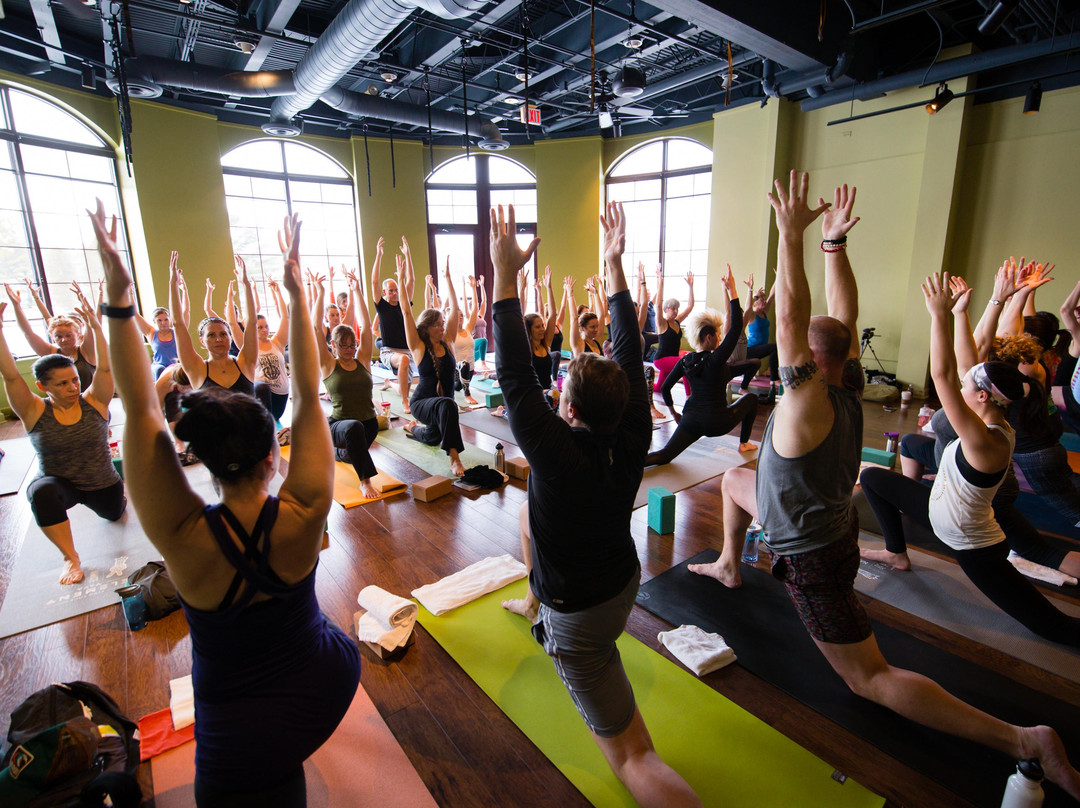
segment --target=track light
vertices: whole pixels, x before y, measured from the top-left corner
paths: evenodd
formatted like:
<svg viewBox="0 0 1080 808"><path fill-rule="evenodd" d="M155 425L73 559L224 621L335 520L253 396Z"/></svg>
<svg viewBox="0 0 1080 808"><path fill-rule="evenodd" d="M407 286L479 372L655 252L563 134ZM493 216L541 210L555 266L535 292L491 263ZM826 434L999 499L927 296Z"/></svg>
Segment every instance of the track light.
<svg viewBox="0 0 1080 808"><path fill-rule="evenodd" d="M949 90L946 84L941 84L936 90L934 99L926 104L925 108L928 113L932 115L937 113L945 106L953 100L954 96L953 92Z"/></svg>
<svg viewBox="0 0 1080 808"><path fill-rule="evenodd" d="M1029 87L1026 95L1023 110L1023 114L1027 115L1034 114L1040 111L1043 90L1040 82L1036 82Z"/></svg>
<svg viewBox="0 0 1080 808"><path fill-rule="evenodd" d="M1018 7L1020 0L998 0L978 25L978 32L985 37L995 34Z"/></svg>
<svg viewBox="0 0 1080 808"><path fill-rule="evenodd" d="M380 75L383 80L388 83L392 83L398 79L398 74L392 71L386 70L382 72L381 71Z"/></svg>
<svg viewBox="0 0 1080 808"><path fill-rule="evenodd" d="M641 69L633 65L623 65L612 83L612 91L614 95L624 98L632 98L641 95L644 91L646 84L645 74Z"/></svg>
<svg viewBox="0 0 1080 808"><path fill-rule="evenodd" d="M86 89L92 90L96 89L96 70L92 64L83 62L81 71L82 75L81 86Z"/></svg>

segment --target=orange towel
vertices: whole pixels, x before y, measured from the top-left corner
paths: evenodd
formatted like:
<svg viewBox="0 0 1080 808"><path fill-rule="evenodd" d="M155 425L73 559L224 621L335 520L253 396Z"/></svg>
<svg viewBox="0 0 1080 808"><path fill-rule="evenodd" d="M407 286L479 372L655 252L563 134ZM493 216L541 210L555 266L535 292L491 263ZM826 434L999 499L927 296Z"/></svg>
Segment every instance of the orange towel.
<svg viewBox="0 0 1080 808"><path fill-rule="evenodd" d="M189 725L183 729L178 731L173 730L171 712L169 707L144 716L138 723L138 727L140 738L140 760L145 761L162 753L194 739L194 725Z"/></svg>

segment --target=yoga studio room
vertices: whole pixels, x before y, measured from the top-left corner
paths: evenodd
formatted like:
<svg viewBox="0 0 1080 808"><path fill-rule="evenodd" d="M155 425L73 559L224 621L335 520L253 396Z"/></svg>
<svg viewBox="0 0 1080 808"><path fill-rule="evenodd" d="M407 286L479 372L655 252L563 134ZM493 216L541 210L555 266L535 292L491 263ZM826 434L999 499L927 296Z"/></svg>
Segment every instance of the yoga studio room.
<svg viewBox="0 0 1080 808"><path fill-rule="evenodd" d="M1080 0L0 0L0 807L5 808L632 808L1030 808L1080 805L1080 243L1075 215L1080 159Z"/></svg>

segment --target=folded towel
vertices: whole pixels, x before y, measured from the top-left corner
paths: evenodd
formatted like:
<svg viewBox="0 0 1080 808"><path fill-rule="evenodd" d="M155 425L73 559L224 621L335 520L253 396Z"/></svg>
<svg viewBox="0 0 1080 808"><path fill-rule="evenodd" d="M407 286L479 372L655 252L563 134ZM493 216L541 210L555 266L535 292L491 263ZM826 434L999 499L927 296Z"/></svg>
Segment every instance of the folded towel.
<svg viewBox="0 0 1080 808"><path fill-rule="evenodd" d="M189 741L194 739L194 726L190 725L178 731L173 729L171 711L167 708L142 717L138 722L138 727L140 742L140 761L145 761Z"/></svg>
<svg viewBox="0 0 1080 808"><path fill-rule="evenodd" d="M520 562L508 554L498 557L488 557L436 582L413 590L411 594L433 615L438 616L526 576L528 569Z"/></svg>
<svg viewBox="0 0 1080 808"><path fill-rule="evenodd" d="M736 660L735 654L720 635L706 632L698 626L690 625L683 625L675 629L658 633L658 640L682 663L700 677L725 666Z"/></svg>
<svg viewBox="0 0 1080 808"><path fill-rule="evenodd" d="M194 709L194 698L192 677L188 675L170 681L170 707L174 730L179 730L194 723L195 718Z"/></svg>
<svg viewBox="0 0 1080 808"><path fill-rule="evenodd" d="M1070 585L1078 585L1078 579L1060 571L1035 563L1020 556L1011 550L1008 559L1019 572L1028 577L1035 579L1057 586Z"/></svg>
<svg viewBox="0 0 1080 808"><path fill-rule="evenodd" d="M418 609L415 603L393 594L373 585L369 585L359 592L358 604L367 611L357 620L357 635L360 640L379 644L389 652L405 644L411 634L416 621Z"/></svg>

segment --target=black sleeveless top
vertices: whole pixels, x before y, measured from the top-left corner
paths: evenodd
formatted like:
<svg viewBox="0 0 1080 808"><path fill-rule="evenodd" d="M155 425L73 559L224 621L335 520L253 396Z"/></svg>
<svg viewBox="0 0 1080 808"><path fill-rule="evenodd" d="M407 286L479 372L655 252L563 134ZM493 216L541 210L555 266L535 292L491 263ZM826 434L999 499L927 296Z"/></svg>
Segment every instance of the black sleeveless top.
<svg viewBox="0 0 1080 808"><path fill-rule="evenodd" d="M199 389L205 389L208 387L216 387L239 393L244 393L250 396L254 396L254 383L243 374L235 358L231 359L238 370L238 377L231 386L227 388L213 380L210 375L209 360L204 360L207 374L205 380Z"/></svg>
<svg viewBox="0 0 1080 808"><path fill-rule="evenodd" d="M419 377L415 390L410 398L410 402L441 396L453 398L456 373L456 365L453 351L444 343L444 355L436 360L431 350L426 350L424 355L417 367Z"/></svg>

